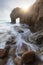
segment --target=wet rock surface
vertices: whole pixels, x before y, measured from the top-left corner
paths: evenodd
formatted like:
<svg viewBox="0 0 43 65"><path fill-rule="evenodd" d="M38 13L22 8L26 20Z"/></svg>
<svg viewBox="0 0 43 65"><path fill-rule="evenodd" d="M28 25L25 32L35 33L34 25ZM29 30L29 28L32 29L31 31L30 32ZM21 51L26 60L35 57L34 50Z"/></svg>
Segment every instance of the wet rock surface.
<svg viewBox="0 0 43 65"><path fill-rule="evenodd" d="M0 49L0 58L3 58L7 56L7 51L4 49Z"/></svg>
<svg viewBox="0 0 43 65"><path fill-rule="evenodd" d="M39 59L38 54L32 51L29 51L25 52L22 56L22 65L25 64L26 65L30 65L28 64L32 65L36 65L37 63L37 65L41 63L40 58Z"/></svg>
<svg viewBox="0 0 43 65"><path fill-rule="evenodd" d="M31 36L30 35L30 39L29 40L34 43L39 47L40 53L42 56L42 60L43 58L43 30L41 30L35 33Z"/></svg>

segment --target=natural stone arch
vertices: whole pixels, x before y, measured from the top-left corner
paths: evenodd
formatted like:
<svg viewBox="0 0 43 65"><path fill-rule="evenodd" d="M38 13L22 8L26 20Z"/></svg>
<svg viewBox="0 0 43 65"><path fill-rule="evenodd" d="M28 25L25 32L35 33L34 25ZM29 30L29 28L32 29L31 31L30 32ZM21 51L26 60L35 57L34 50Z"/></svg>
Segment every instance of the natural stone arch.
<svg viewBox="0 0 43 65"><path fill-rule="evenodd" d="M22 8L16 8L12 11L10 16L11 18L11 22L14 23L15 23L15 20L18 16L20 19L20 23L26 24L30 26L29 27L32 32L36 32L43 29L43 0L37 0L39 1L36 0L36 1L32 6L29 13L29 9L28 12L26 14L20 9Z"/></svg>
<svg viewBox="0 0 43 65"><path fill-rule="evenodd" d="M23 12L25 11L21 8L17 7L13 9L10 15L11 21L11 23L16 23L16 19L19 18L20 18L20 23L26 24L30 23L26 20L29 20L27 19L28 17L27 13L29 12Z"/></svg>
<svg viewBox="0 0 43 65"><path fill-rule="evenodd" d="M16 23L16 19L19 18L20 18L20 20L21 22L24 18L23 10L20 9L22 8L16 7L18 8L14 8L10 15L11 19L11 23Z"/></svg>

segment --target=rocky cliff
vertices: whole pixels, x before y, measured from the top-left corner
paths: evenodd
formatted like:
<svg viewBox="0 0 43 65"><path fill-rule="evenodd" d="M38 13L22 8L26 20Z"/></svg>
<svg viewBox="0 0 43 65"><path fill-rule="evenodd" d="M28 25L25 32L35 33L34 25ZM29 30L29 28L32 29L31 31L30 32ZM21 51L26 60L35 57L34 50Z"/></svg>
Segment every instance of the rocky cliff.
<svg viewBox="0 0 43 65"><path fill-rule="evenodd" d="M29 29L30 28L32 32L35 32L40 30L43 29L43 0L36 0L36 2L31 6L30 11L30 13L28 8L28 12L26 13L23 12L21 8L16 8L12 11L10 15L11 19L11 22L14 23L15 23L16 18L20 17L18 18L20 18L20 23L21 23L29 25Z"/></svg>

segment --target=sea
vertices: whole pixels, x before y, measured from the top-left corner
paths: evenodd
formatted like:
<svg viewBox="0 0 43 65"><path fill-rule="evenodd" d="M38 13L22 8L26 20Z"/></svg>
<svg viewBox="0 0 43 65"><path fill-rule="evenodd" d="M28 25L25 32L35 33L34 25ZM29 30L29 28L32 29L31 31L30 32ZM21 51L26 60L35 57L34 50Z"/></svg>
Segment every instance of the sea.
<svg viewBox="0 0 43 65"><path fill-rule="evenodd" d="M15 36L16 37L17 45L17 50L18 52L21 51L21 47L24 42L29 48L30 49L31 49L36 52L36 51L40 49L35 45L30 43L29 41L29 37L34 34L30 31L30 30L28 26L25 24L11 24L11 22L2 20L0 20L0 49L4 49L6 45L6 41L12 36ZM8 61L6 65L14 65L12 59L10 59L12 58L8 59ZM21 32L21 30L22 30L22 31ZM23 31L25 32L22 32Z"/></svg>

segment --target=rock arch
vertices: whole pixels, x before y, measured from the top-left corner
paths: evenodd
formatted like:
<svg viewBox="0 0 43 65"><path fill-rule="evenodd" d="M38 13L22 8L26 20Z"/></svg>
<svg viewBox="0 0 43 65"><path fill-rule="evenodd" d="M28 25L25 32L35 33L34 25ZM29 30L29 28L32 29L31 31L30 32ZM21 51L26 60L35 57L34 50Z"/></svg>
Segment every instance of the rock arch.
<svg viewBox="0 0 43 65"><path fill-rule="evenodd" d="M43 29L43 0L36 0L36 1L32 6L30 11L29 13L29 9L27 13L24 13L22 9L21 11L21 8L16 7L18 8L13 8L15 9L11 12L10 16L11 18L11 22L14 23L15 23L15 20L18 16L20 19L20 23L23 23L24 25L24 23L28 25L29 25L30 30L34 32L38 31Z"/></svg>
<svg viewBox="0 0 43 65"><path fill-rule="evenodd" d="M23 21L25 18L25 14L24 14L22 9L18 7L16 8L14 8L10 15L11 19L11 23L16 23L16 19L19 18L20 18L20 22L24 22Z"/></svg>

